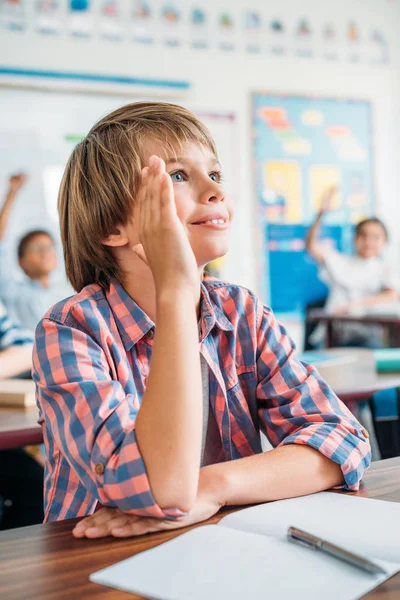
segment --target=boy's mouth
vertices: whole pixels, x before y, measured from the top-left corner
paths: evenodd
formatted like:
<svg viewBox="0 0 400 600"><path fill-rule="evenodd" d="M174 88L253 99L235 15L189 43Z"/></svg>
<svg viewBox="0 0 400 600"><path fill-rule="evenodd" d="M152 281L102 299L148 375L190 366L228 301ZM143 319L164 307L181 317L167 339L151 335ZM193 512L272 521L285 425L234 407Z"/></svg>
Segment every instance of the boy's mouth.
<svg viewBox="0 0 400 600"><path fill-rule="evenodd" d="M228 225L229 219L227 215L219 214L209 214L200 219L190 224L194 225L198 225L214 229L222 230L227 229Z"/></svg>

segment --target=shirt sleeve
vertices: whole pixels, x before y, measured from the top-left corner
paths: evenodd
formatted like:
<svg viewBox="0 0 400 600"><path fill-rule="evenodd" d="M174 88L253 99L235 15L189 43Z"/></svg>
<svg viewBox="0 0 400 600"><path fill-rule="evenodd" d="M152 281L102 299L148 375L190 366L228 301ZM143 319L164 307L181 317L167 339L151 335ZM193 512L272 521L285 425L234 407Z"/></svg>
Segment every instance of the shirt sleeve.
<svg viewBox="0 0 400 600"><path fill-rule="evenodd" d="M324 262L319 271L318 277L329 286L334 284L348 287L351 283L351 274L349 279L348 259L349 260L347 255L340 252L333 248L327 248L324 252Z"/></svg>
<svg viewBox="0 0 400 600"><path fill-rule="evenodd" d="M295 346L283 327L277 322L271 310L265 307L259 307L259 316L257 362L258 380L257 395L259 416L262 430L274 446L292 444L306 444L318 450L341 467L346 489L357 490L363 473L370 465L370 446L367 433L347 408L320 377L313 367L295 359Z"/></svg>
<svg viewBox="0 0 400 600"><path fill-rule="evenodd" d="M30 333L11 322L3 305L0 301L0 351L4 350L12 346L18 345L31 344L33 343L33 339Z"/></svg>
<svg viewBox="0 0 400 600"><path fill-rule="evenodd" d="M157 504L152 493L144 462L136 440L135 425L140 405L135 388L126 393L119 381L111 379L110 370L104 351L86 332L45 318L37 326L33 358L33 375L37 389L37 399L42 411L48 433L88 491L103 505L119 508L125 512L142 516L173 519L183 515L177 508L161 509Z"/></svg>

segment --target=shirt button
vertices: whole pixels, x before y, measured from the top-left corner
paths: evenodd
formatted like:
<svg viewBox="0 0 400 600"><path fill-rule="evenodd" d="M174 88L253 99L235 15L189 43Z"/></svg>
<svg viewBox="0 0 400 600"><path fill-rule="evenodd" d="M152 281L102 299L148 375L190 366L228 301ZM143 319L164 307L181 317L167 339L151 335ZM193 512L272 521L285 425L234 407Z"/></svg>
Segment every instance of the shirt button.
<svg viewBox="0 0 400 600"><path fill-rule="evenodd" d="M147 334L147 338L148 340L152 340L154 337L154 330L152 329L150 329Z"/></svg>
<svg viewBox="0 0 400 600"><path fill-rule="evenodd" d="M100 463L97 463L95 466L95 470L96 474L101 475L103 474L105 469L104 464Z"/></svg>
<svg viewBox="0 0 400 600"><path fill-rule="evenodd" d="M369 438L369 434L367 430L364 428L363 427L362 432L364 436L364 437L368 439Z"/></svg>

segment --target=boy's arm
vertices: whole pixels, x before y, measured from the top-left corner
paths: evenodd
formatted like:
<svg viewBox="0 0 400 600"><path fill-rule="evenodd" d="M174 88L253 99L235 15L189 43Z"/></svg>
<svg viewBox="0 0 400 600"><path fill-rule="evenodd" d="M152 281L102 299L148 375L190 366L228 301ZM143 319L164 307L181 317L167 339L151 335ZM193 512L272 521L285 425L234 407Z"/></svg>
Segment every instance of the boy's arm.
<svg viewBox="0 0 400 600"><path fill-rule="evenodd" d="M322 199L321 206L316 218L309 229L307 233L305 244L308 252L318 263L323 264L324 262L324 255L318 244L318 238L321 221L324 215L329 209L330 203L333 196L337 189L333 187L326 191Z"/></svg>
<svg viewBox="0 0 400 600"><path fill-rule="evenodd" d="M26 184L27 178L24 174L18 174L10 177L9 184L9 188L6 195L3 205L0 210L0 242L4 239L7 228L9 218L13 204L20 189Z"/></svg>
<svg viewBox="0 0 400 600"><path fill-rule="evenodd" d="M128 395L119 382L111 378L110 366L102 349L85 331L48 319L43 319L37 326L33 356L33 377L37 386L37 397L45 423L50 435L89 493L103 505L116 507L131 514L161 518L176 518L182 514L178 507L161 508L155 499L136 433L136 425L140 404L135 389Z"/></svg>
<svg viewBox="0 0 400 600"><path fill-rule="evenodd" d="M138 198L140 210L140 256L151 270L155 285L156 299L156 329L150 371L136 425L137 440L147 471L153 494L159 506L163 508L174 506L186 513L196 501L200 464L202 425L202 393L197 308L200 298L200 274L187 234L177 216L172 181L165 169L165 162L153 155L149 160L150 167L142 170L142 188Z"/></svg>
<svg viewBox="0 0 400 600"><path fill-rule="evenodd" d="M18 174L10 177L8 190L3 204L0 210L0 282L1 296L6 297L13 296L14 292L13 280L12 263L5 248L4 240L12 207L20 189L25 185L27 178L24 174Z"/></svg>
<svg viewBox="0 0 400 600"><path fill-rule="evenodd" d="M353 415L321 378L314 368L297 360L293 343L283 327L277 322L271 310L259 305L258 312L257 366L258 380L257 396L261 428L274 447L286 447L290 445L308 446L317 450L324 456L340 466L342 473L342 481L347 489L357 490L362 476L370 461L370 447L367 433Z"/></svg>

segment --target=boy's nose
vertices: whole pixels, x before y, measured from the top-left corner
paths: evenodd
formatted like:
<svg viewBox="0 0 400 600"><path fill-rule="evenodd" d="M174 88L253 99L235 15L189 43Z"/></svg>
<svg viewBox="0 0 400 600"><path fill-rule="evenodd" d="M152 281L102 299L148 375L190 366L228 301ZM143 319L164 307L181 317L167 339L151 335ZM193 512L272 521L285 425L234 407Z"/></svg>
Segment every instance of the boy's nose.
<svg viewBox="0 0 400 600"><path fill-rule="evenodd" d="M213 188L209 188L202 193L201 198L201 202L205 204L213 203L217 203L224 202L225 198L225 196L222 190L218 189L211 187Z"/></svg>

